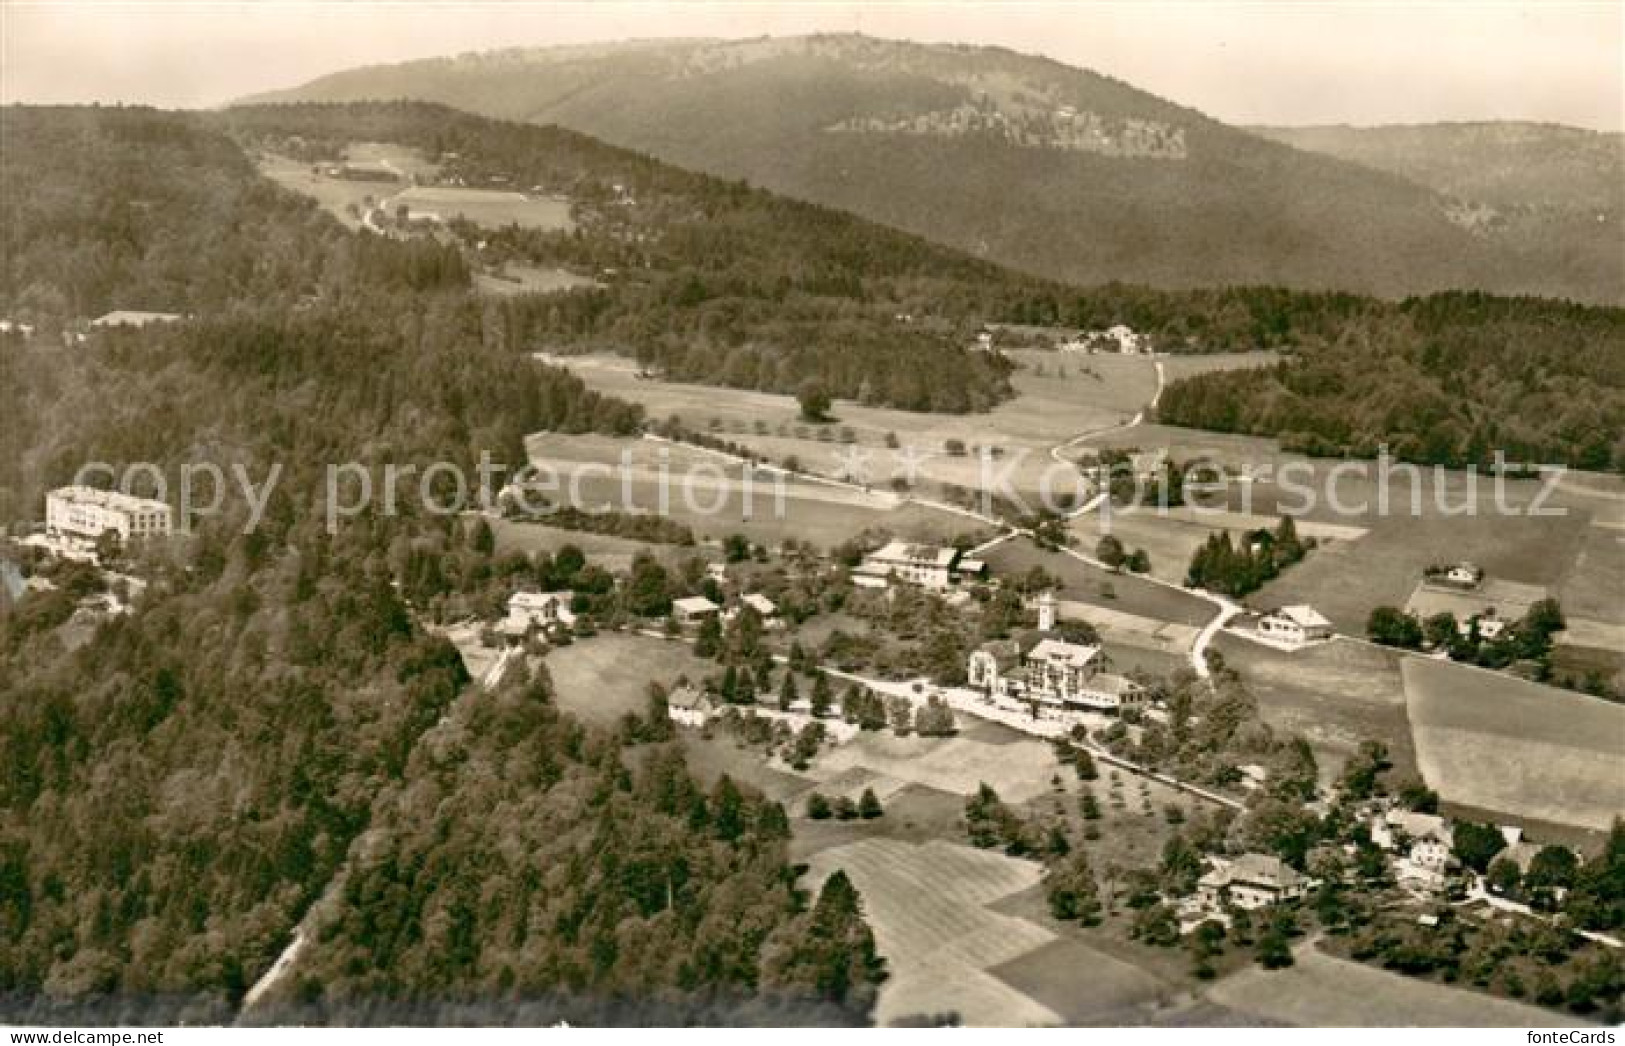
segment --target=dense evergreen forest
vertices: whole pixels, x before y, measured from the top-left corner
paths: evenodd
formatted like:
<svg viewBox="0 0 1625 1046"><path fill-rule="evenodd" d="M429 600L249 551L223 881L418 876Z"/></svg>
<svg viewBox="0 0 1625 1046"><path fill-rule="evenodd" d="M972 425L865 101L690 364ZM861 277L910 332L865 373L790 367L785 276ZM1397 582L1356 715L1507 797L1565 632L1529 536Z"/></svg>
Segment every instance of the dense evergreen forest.
<svg viewBox="0 0 1625 1046"><path fill-rule="evenodd" d="M1625 310L1459 294L1408 301L1350 321L1334 343L1307 347L1294 358L1268 368L1202 374L1168 387L1157 409L1160 421L1206 429L1279 437L1286 448L1316 455L1374 457L1383 444L1394 457L1417 463L1453 466L1493 464L1496 450L1510 462L1561 464L1588 469L1625 471Z"/></svg>
<svg viewBox="0 0 1625 1046"><path fill-rule="evenodd" d="M1246 286L1170 291L1115 284L1082 290L1008 270L844 214L676 168L566 130L493 121L424 103L249 106L184 118L129 112L115 133L143 159L113 164L74 129L95 112L7 110L8 134L21 145L76 146L48 181L29 193L3 234L10 261L0 291L7 314L54 321L117 307L186 311L243 300L321 307L352 271L385 266L404 293L466 280L467 257L562 267L598 279L602 286L483 302L482 338L511 349L626 352L671 379L786 393L816 383L833 396L911 409L959 412L985 409L1011 393L1004 357L966 349L984 322L1091 329L1126 323L1164 352L1284 349L1291 357L1275 368L1198 376L1174 384L1160 406L1163 421L1281 437L1292 447L1318 453L1367 455L1383 442L1408 460L1460 464L1502 447L1509 455L1596 468L1619 467L1625 416L1625 310L1457 293L1393 303L1351 294ZM577 224L571 231L455 226L463 251L425 236L389 247L366 237L346 239L321 267L304 266L311 240L337 232L303 201L247 176L250 153L274 152L308 161L337 158L357 140L412 146L466 183L536 187L571 199ZM40 179L35 149L19 148L3 159L9 183ZM158 186L150 176L198 149L198 178ZM195 120L220 134L183 134L175 129ZM220 222L242 235L210 235ZM177 279L194 264L201 279Z"/></svg>
<svg viewBox="0 0 1625 1046"><path fill-rule="evenodd" d="M261 525L245 529L244 498L182 540L127 552L150 583L134 610L77 633L63 624L96 579L82 568L59 567L56 591L26 597L0 624L0 1021L226 1022L363 839L366 854L337 897L344 943L311 959L324 974L265 1011L327 1021L451 1018L457 1005L500 999L513 1019L555 1019L864 1022L882 971L850 885L832 881L815 901L800 894L784 851L784 812L731 784L705 795L648 728L588 729L555 710L545 678L517 687L467 715L457 744L421 750L431 729L462 714L468 678L455 648L423 627L410 600L433 572L436 595L489 578L488 554L449 553L452 524L404 499L394 516L366 512L329 535L321 509L325 462L520 460L522 434L540 429L630 433L642 423L637 407L593 394L565 371L538 365L495 335L455 247L350 234L308 202L267 185L230 139L198 118L124 109L4 110L6 307L42 325L34 338L4 341L0 457L5 519L38 518L39 494L85 461L243 464L257 483L282 466ZM186 323L102 331L66 343L42 323L117 306L189 312ZM435 790L446 796L444 831L425 839L401 812ZM468 921L482 888L513 901L500 928ZM476 926L491 952L469 951Z"/></svg>

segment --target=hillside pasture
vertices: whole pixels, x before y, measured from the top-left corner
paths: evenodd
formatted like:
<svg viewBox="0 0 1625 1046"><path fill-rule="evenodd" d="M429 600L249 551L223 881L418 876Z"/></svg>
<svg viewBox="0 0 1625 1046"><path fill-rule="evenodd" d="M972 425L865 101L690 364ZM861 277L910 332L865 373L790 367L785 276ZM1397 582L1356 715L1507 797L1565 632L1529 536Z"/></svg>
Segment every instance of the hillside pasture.
<svg viewBox="0 0 1625 1046"><path fill-rule="evenodd" d="M496 270L475 273L474 278L477 290L496 296L554 293L578 288L599 286L596 280L559 268L550 268L510 263Z"/></svg>
<svg viewBox="0 0 1625 1046"><path fill-rule="evenodd" d="M430 216L441 221L450 221L458 218L489 228L517 225L521 228L568 232L575 228L569 201L548 196L535 196L513 191L447 186L413 186L390 196L385 205L392 211L399 205L406 205L414 217Z"/></svg>
<svg viewBox="0 0 1625 1046"><path fill-rule="evenodd" d="M1625 808L1625 706L1496 673L1445 662L1409 657L1401 664L1419 766L1426 781L1446 800L1512 816L1594 829L1606 828Z"/></svg>
<svg viewBox="0 0 1625 1046"><path fill-rule="evenodd" d="M565 545L572 545L580 549L591 562L613 572L628 570L635 556L645 552L666 563L674 563L688 556L704 555L699 547L647 543L634 540L573 530L536 523L497 519L490 519L497 553L519 552L528 555L543 553L552 554Z"/></svg>
<svg viewBox="0 0 1625 1046"><path fill-rule="evenodd" d="M1536 587L1549 588L1561 579L1576 554L1587 523L1580 517L1547 518L1523 516L1475 517L1407 516L1373 520L1369 534L1357 541L1333 543L1317 550L1256 593L1250 600L1257 607L1309 602L1329 618L1340 633L1363 636L1370 610L1378 605L1405 606L1416 589L1426 567L1469 559L1484 568L1492 580L1510 581L1525 588L1506 590L1524 596Z"/></svg>
<svg viewBox="0 0 1625 1046"><path fill-rule="evenodd" d="M1081 936L1064 936L995 968L991 972L1017 991L1054 1011L1067 1027L1136 1024L1169 993L1166 985L1147 971L1092 946Z"/></svg>
<svg viewBox="0 0 1625 1046"><path fill-rule="evenodd" d="M1294 950L1295 964L1272 972L1254 964L1218 982L1206 993L1211 1000L1257 1020L1300 1027L1572 1027L1585 1023L1545 1009L1411 977L1332 956L1304 943Z"/></svg>
<svg viewBox="0 0 1625 1046"><path fill-rule="evenodd" d="M669 687L680 675L696 681L715 668L715 663L694 658L687 643L639 635L607 634L576 641L548 652L543 662L552 679L558 705L587 722L601 726L614 726L627 712L641 716L647 711L648 685L652 682Z"/></svg>
<svg viewBox="0 0 1625 1046"><path fill-rule="evenodd" d="M987 413L956 415L904 411L837 400L827 425L802 421L794 396L734 389L721 396L715 387L640 378L638 364L630 358L598 355L543 356L547 362L571 368L593 388L643 403L653 418L679 418L687 427L738 442L776 462L795 457L804 468L830 475L841 473L842 429L848 429L854 447L870 452L866 481L881 488L903 473L900 458L886 445L889 434L899 445L925 455L917 470L920 484L947 483L974 489L984 486L984 467L975 448L985 445L1004 449L990 465L994 477L1009 475L1010 485L1025 494L1035 494L1046 474L1056 494L1075 485L1075 472L1051 458L1049 449L1091 429L1110 428L1127 422L1155 393L1155 371L1144 357L1089 357L1090 374L1057 354L1034 351L1012 353L1021 365L1011 379L1016 395ZM956 440L967 449L963 456L951 456L945 447Z"/></svg>
<svg viewBox="0 0 1625 1046"><path fill-rule="evenodd" d="M1092 556L1102 537L1108 533L1116 537L1128 552L1143 548L1150 559L1150 576L1176 584L1183 581L1194 553L1213 532L1212 528L1172 518L1154 511L1115 512L1106 520L1097 512L1086 513L1070 523L1070 529L1077 539L1079 548Z"/></svg>
<svg viewBox="0 0 1625 1046"><path fill-rule="evenodd" d="M1562 669L1584 675L1588 670L1625 684L1625 594L1625 525L1597 513L1583 533L1577 553L1565 574L1558 580L1555 591L1567 618L1568 630L1558 637L1557 659ZM1614 507L1614 513L1625 512L1625 507Z"/></svg>
<svg viewBox="0 0 1625 1046"><path fill-rule="evenodd" d="M989 906L1000 899L1036 886L1042 873L1039 864L937 840L920 845L878 837L824 850L810 858L807 882L814 889L837 869L844 871L859 892L880 953L887 959L890 976L881 988L874 1020L881 1027L909 1017L956 1012L966 1026L1019 1027L1061 1024L1060 1016L989 971L1054 941L1055 933L1028 920L994 911Z"/></svg>
<svg viewBox="0 0 1625 1046"><path fill-rule="evenodd" d="M698 540L719 540L736 532L773 549L789 537L828 550L869 530L916 541L947 542L965 536L979 541L993 531L972 519L910 503L885 490L863 491L841 485L755 469L747 486L742 466L701 447L646 439L617 439L603 436L538 433L526 439L531 462L549 470L554 489L540 491L539 501L573 504L589 512L606 510L663 515L692 528Z"/></svg>
<svg viewBox="0 0 1625 1046"><path fill-rule="evenodd" d="M905 784L916 784L963 797L973 794L982 782L991 785L1007 802L1020 803L1045 793L1060 765L1048 744L1025 738L998 744L964 735L947 738L899 737L889 732L864 732L852 741L821 755L808 774L821 785L838 784L855 769Z"/></svg>
<svg viewBox="0 0 1625 1046"><path fill-rule="evenodd" d="M1226 666L1237 671L1250 692L1257 698L1264 720L1277 731L1300 734L1311 744L1324 781L1332 781L1363 740L1375 740L1386 744L1396 775L1403 777L1418 773L1410 728L1406 713L1406 692L1399 664L1402 654L1356 641L1340 640L1286 653L1221 631L1211 648L1223 658Z"/></svg>
<svg viewBox="0 0 1625 1046"><path fill-rule="evenodd" d="M346 163L359 166L377 167L406 179L423 179L435 177L440 169L438 164L426 158L421 150L410 146L387 142L359 142L348 145L343 153Z"/></svg>
<svg viewBox="0 0 1625 1046"><path fill-rule="evenodd" d="M350 213L351 206L359 208L369 198L376 200L399 189L400 183L396 181L371 182L329 177L313 173L311 165L277 155L265 155L260 158L258 166L261 174L283 187L312 199L324 210L350 229L359 229L361 224L359 216Z"/></svg>
<svg viewBox="0 0 1625 1046"><path fill-rule="evenodd" d="M1181 379L1211 372L1259 368L1273 365L1282 359L1281 354L1271 350L1241 352L1162 354L1156 359L1163 364L1167 383L1172 383Z"/></svg>
<svg viewBox="0 0 1625 1046"><path fill-rule="evenodd" d="M1475 616L1491 615L1514 621L1522 618L1534 603L1547 596L1545 587L1492 578L1484 581L1475 589L1466 590L1420 581L1404 604L1406 610L1422 619L1441 613L1450 613L1460 622Z"/></svg>
<svg viewBox="0 0 1625 1046"><path fill-rule="evenodd" d="M1212 605L1200 597L1128 574L1111 572L1063 554L1040 549L1027 540L1012 540L999 545L983 557L995 575L1003 577L1019 576L1037 565L1060 580L1059 599L1162 622L1201 626L1213 616Z"/></svg>

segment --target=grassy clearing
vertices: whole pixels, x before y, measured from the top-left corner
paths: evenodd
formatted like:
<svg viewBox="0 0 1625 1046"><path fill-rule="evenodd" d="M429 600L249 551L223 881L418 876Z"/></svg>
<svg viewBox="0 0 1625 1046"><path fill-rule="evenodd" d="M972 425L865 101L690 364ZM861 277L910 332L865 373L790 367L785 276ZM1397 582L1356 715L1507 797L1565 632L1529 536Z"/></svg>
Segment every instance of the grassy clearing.
<svg viewBox="0 0 1625 1046"><path fill-rule="evenodd" d="M1079 548L1092 554L1102 536L1108 533L1118 538L1127 550L1144 549L1149 556L1152 576L1176 584L1183 581L1194 553L1208 538L1215 528L1173 518L1153 512L1115 513L1106 521L1097 513L1091 512L1076 519L1069 528L1077 538Z"/></svg>
<svg viewBox="0 0 1625 1046"><path fill-rule="evenodd" d="M803 815L805 796L815 790L827 795L834 794L825 787L808 784L790 804L794 828L791 850L792 861L802 861L821 851L875 838L888 839L918 845L934 840L956 841L964 838L963 815L964 797L916 784L907 784L883 798L884 815L878 819L842 821L837 819L811 820Z"/></svg>
<svg viewBox="0 0 1625 1046"><path fill-rule="evenodd" d="M700 731L684 728L678 735L688 766L698 781L709 788L725 773L734 780L754 787L772 800L785 804L788 812L797 813L798 801L811 787L810 779L769 764L761 752L748 748L732 737L717 730ZM797 826L797 841L801 833Z"/></svg>
<svg viewBox="0 0 1625 1046"><path fill-rule="evenodd" d="M1588 618L1611 624L1625 624L1625 599L1620 594L1625 591L1625 528L1598 525L1595 520L1581 535L1576 553L1567 570L1557 581L1556 594L1569 617Z"/></svg>
<svg viewBox="0 0 1625 1046"><path fill-rule="evenodd" d="M809 774L821 784L831 783L854 787L847 777L857 772L903 784L916 784L963 797L974 793L982 782L988 783L1008 802L1020 803L1047 792L1059 764L1048 744L1024 738L997 744L963 735L950 738L898 737L888 732L865 732L851 742L819 757Z"/></svg>
<svg viewBox="0 0 1625 1046"><path fill-rule="evenodd" d="M553 501L573 502L589 510L603 508L664 515L690 526L698 539L719 539L738 532L771 548L790 537L827 550L873 528L912 540L946 543L965 535L979 540L993 531L967 518L904 502L888 492L867 493L838 486L757 474L747 494L742 482L742 468L699 448L647 440L541 433L526 441L532 462L552 468L558 477L556 488L543 495Z"/></svg>
<svg viewBox="0 0 1625 1046"><path fill-rule="evenodd" d="M606 726L615 724L628 712L642 715L647 709L648 683L655 682L669 686L680 674L696 680L716 666L693 656L686 643L635 635L604 635L582 640L549 652L543 662L552 677L559 706L588 722Z"/></svg>
<svg viewBox="0 0 1625 1046"><path fill-rule="evenodd" d="M1029 541L1017 540L1000 544L984 557L995 574L1009 576L1024 573L1034 566L1040 566L1061 580L1059 598L1140 617L1179 624L1200 626L1212 617L1211 605L1201 598L1124 574L1117 574L1091 566L1072 557L1039 549Z"/></svg>
<svg viewBox="0 0 1625 1046"><path fill-rule="evenodd" d="M570 231L575 227L569 201L550 197L530 196L521 192L442 186L414 186L391 196L387 204L391 210L398 205L407 205L414 216L432 215L444 221L460 218L485 227L498 227L516 224L523 228L562 231Z"/></svg>
<svg viewBox="0 0 1625 1046"><path fill-rule="evenodd" d="M1286 653L1222 633L1216 638L1212 649L1223 657L1226 665L1237 670L1259 702L1265 721L1278 730L1303 735L1314 750L1324 781L1334 778L1362 740L1377 740L1387 744L1397 775L1417 774L1399 654L1356 642L1339 641Z"/></svg>
<svg viewBox="0 0 1625 1046"><path fill-rule="evenodd" d="M1158 357L1165 367L1166 380L1170 383L1187 377L1218 371L1250 369L1272 365L1282 359L1278 353L1266 350L1246 352L1176 355Z"/></svg>
<svg viewBox="0 0 1625 1046"><path fill-rule="evenodd" d="M393 143L365 142L351 144L345 151L345 159L352 164L381 167L398 173L401 177L410 178L415 177L424 178L436 175L440 166L425 158L421 151L416 148Z"/></svg>
<svg viewBox="0 0 1625 1046"><path fill-rule="evenodd" d="M1547 596L1545 587L1490 578L1473 591L1459 591L1419 581L1405 604L1405 609L1423 619L1442 612L1448 612L1463 622L1473 616L1492 612L1501 617L1515 620L1525 615L1532 604Z"/></svg>
<svg viewBox="0 0 1625 1046"><path fill-rule="evenodd" d="M1447 800L1514 816L1590 828L1605 828L1625 806L1625 707L1563 690L1445 662L1406 657L1402 669L1418 761L1425 779Z"/></svg>
<svg viewBox="0 0 1625 1046"><path fill-rule="evenodd" d="M320 176L312 173L311 166L285 157L266 156L259 163L259 172L283 187L315 200L318 205L351 229L360 228L360 219L350 213L351 204L359 207L368 196L376 200L400 189L400 183L395 181L366 182Z"/></svg>
<svg viewBox="0 0 1625 1046"><path fill-rule="evenodd" d="M575 545L593 562L611 571L628 569L635 554L648 553L665 562L675 562L689 556L703 556L706 552L701 548L647 543L605 535L600 535L539 524L495 519L490 521L499 555L515 550L528 555L540 552L553 553L566 544Z"/></svg>
<svg viewBox="0 0 1625 1046"><path fill-rule="evenodd" d="M1380 605L1404 606L1427 565L1470 559L1486 569L1490 577L1537 586L1550 586L1557 582L1575 555L1586 524L1579 518L1478 517L1436 518L1393 518L1373 521L1370 533L1359 541L1334 543L1318 550L1257 593L1250 602L1258 606L1308 602L1324 613L1341 633L1363 635L1371 608Z"/></svg>
<svg viewBox="0 0 1625 1046"><path fill-rule="evenodd" d="M599 286L598 281L558 268L547 268L509 263L498 272L483 272L475 275L476 287L483 292L500 296L537 293L551 293L583 287Z"/></svg>
<svg viewBox="0 0 1625 1046"><path fill-rule="evenodd" d="M1208 993L1211 999L1242 1013L1273 1022L1305 1027L1565 1027L1584 1023L1550 1011L1478 993L1405 976L1328 955L1305 944L1295 950L1296 964L1284 970L1268 971L1255 965L1220 981Z"/></svg>
<svg viewBox="0 0 1625 1046"><path fill-rule="evenodd" d="M720 397L714 387L639 379L635 361L619 357L567 356L548 358L575 371L592 387L643 403L654 418L678 417L689 427L717 433L778 461L793 456L815 471L835 473L839 430L849 427L855 446L872 452L868 481L883 487L897 474L898 463L886 444L888 433L900 444L930 455L919 469L922 481L981 487L982 466L975 456L951 457L944 451L948 440L958 440L970 449L984 444L1005 447L1007 456L993 464L1000 476L1008 463L1020 463L1010 474L1012 487L1034 492L1042 475L1056 465L1048 449L1088 429L1126 423L1155 393L1153 364L1143 358L1096 357L1087 362L1093 373L1082 373L1082 361L1063 360L1053 353L1017 353L1013 356L1027 363L1012 379L1017 396L987 413L964 415L930 414L836 402L828 443L817 438L821 427L804 423L794 397L738 389ZM1055 468L1056 490L1071 471Z"/></svg>
<svg viewBox="0 0 1625 1046"><path fill-rule="evenodd" d="M819 852L810 860L809 881L816 885L837 869L844 870L859 890L880 951L886 958L892 975L881 989L875 1017L881 1027L913 1015L956 1011L967 1025L1009 1027L1059 1024L1061 1016L987 972L1049 943L1056 935L1034 922L989 910L988 904L1036 885L1041 872L1037 864L938 840L921 845L887 839L868 839Z"/></svg>
<svg viewBox="0 0 1625 1046"><path fill-rule="evenodd" d="M1055 818L1067 825L1071 840L1083 840L1091 823L1099 830L1099 837L1081 843L1102 886L1103 899L1109 891L1112 870L1157 866L1172 828L1164 812L1171 806L1177 806L1187 815L1198 808L1211 809L1211 804L1154 780L1100 763L1098 780L1082 783L1070 767L1059 773L1060 783L1050 785L1043 794L1023 804L1024 812L1037 816L1042 823ZM1092 823L1083 819L1079 805L1083 791L1094 792L1102 817Z"/></svg>
<svg viewBox="0 0 1625 1046"><path fill-rule="evenodd" d="M1138 1024L1144 1012L1166 997L1166 985L1143 969L1099 950L1081 936L1072 935L1060 938L990 971L1016 990L1054 1011L1067 1026Z"/></svg>

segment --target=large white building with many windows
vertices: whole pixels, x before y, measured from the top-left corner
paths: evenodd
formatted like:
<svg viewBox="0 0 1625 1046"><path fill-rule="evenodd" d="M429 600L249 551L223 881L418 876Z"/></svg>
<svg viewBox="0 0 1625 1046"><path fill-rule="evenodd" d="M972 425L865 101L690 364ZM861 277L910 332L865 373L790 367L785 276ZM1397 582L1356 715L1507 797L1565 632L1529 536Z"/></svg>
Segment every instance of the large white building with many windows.
<svg viewBox="0 0 1625 1046"><path fill-rule="evenodd" d="M1043 636L1035 641L1005 640L986 643L970 655L967 670L968 684L992 698L1111 712L1142 705L1146 699L1145 689L1123 676L1104 671L1100 647L1073 643Z"/></svg>
<svg viewBox="0 0 1625 1046"><path fill-rule="evenodd" d="M107 531L116 532L122 541L170 534L173 516L169 506L161 501L83 486L68 486L47 492L45 528L49 534L84 541L94 541Z"/></svg>

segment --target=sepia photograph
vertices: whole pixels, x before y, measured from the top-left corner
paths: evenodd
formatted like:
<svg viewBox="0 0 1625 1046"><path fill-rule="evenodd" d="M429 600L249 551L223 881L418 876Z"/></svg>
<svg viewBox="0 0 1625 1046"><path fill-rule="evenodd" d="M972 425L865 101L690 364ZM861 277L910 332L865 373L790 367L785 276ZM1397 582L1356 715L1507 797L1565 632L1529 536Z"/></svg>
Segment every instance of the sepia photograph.
<svg viewBox="0 0 1625 1046"><path fill-rule="evenodd" d="M0 1032L9 1044L484 1043L645 1029L687 1042L754 1029L1007 1037L1011 1029L1085 1029L1094 1042L1250 1046L1310 1030L1343 1043L1617 1044L1625 1012L1625 0L1030 0L0 0Z"/></svg>

